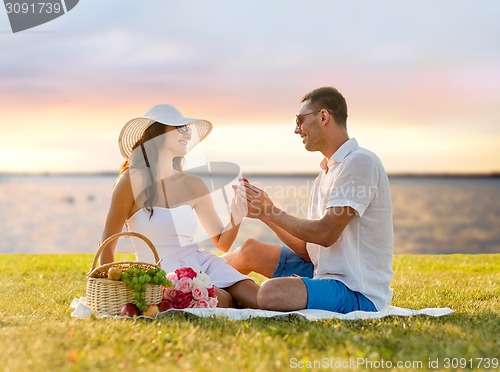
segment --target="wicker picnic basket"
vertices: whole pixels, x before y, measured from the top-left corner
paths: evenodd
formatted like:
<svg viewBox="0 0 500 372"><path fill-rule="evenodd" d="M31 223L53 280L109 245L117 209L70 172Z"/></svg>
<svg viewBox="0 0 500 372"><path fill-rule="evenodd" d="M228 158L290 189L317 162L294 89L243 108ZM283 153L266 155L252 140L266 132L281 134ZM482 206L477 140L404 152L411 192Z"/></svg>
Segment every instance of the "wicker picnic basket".
<svg viewBox="0 0 500 372"><path fill-rule="evenodd" d="M100 246L94 259L91 270L87 275L87 280L86 295L87 305L98 315L119 315L123 306L128 303L136 303L133 294L133 290L120 280L113 280L107 279L108 270L112 267L117 267L124 271L132 266L147 270L159 266L159 256L154 246L149 239L139 233L131 232L122 232L111 236L104 241ZM122 236L133 236L142 239L149 247L153 253L155 259L156 265L144 262L128 261L123 261L108 263L96 268L97 263L104 248L112 241ZM144 294L144 298L148 304L158 304L162 298L162 285L152 284L148 284Z"/></svg>

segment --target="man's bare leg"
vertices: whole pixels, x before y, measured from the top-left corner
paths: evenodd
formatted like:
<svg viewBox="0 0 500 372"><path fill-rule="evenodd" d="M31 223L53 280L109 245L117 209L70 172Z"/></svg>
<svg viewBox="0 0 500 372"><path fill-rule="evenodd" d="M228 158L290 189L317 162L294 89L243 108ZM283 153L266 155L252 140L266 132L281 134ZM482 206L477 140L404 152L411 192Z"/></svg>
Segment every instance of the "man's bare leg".
<svg viewBox="0 0 500 372"><path fill-rule="evenodd" d="M246 275L253 271L258 273L268 278L272 277L278 264L282 247L278 245L274 245L263 243L254 239L247 239L240 247L222 256L228 261L228 263L240 272Z"/></svg>
<svg viewBox="0 0 500 372"><path fill-rule="evenodd" d="M298 277L285 277L281 278L276 278L268 280L262 284L258 293L257 297L259 308L267 310L284 311L290 311L299 310L307 308L308 295L307 288L303 280Z"/></svg>

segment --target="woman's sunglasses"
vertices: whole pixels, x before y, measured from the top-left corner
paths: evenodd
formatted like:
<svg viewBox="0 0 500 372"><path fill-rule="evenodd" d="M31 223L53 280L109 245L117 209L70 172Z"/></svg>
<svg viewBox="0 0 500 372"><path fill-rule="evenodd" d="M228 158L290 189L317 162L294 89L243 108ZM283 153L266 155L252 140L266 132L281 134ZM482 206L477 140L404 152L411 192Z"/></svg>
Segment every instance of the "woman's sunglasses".
<svg viewBox="0 0 500 372"><path fill-rule="evenodd" d="M184 126L179 126L175 128L178 130L178 132L182 134L191 133L192 129L187 125L182 125Z"/></svg>

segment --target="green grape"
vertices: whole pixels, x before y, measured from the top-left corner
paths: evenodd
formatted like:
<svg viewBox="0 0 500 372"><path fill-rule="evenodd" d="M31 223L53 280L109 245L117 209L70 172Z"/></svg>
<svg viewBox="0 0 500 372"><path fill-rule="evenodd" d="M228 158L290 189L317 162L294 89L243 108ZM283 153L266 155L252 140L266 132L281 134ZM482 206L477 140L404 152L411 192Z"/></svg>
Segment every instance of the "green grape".
<svg viewBox="0 0 500 372"><path fill-rule="evenodd" d="M133 290L133 296L134 302L140 311L145 311L148 306L143 294L146 292L148 283L156 285L171 285L171 282L165 278L166 272L158 267L151 267L147 270L135 265L131 265L122 275L122 281Z"/></svg>
<svg viewBox="0 0 500 372"><path fill-rule="evenodd" d="M144 311L147 307L147 305L144 299L145 298L141 298L138 303L139 304L136 304L141 311Z"/></svg>

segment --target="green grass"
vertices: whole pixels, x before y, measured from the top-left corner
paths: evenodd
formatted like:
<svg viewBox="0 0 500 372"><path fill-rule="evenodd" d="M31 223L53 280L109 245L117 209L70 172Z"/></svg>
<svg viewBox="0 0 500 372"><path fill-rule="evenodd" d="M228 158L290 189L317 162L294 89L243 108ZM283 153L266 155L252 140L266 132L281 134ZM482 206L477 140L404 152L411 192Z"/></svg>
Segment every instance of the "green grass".
<svg viewBox="0 0 500 372"><path fill-rule="evenodd" d="M307 367L316 361L326 367L362 357L372 363L390 363L395 370L398 362L421 361L423 369L428 369L430 360L439 359L439 369L445 369L445 358L465 358L468 367L478 367L479 358L498 358L500 347L500 286L500 255L396 256L394 262L394 298L392 305L418 309L428 307L451 307L456 313L443 317L389 317L377 320L342 321L337 319L313 322L293 318L288 320L258 319L235 321L224 319L203 319L179 313L154 321L117 319L72 319L69 304L73 298L85 296L85 276L93 259L92 255L0 255L0 349L3 355L0 369L11 371L61 370L65 371L116 370L144 370L163 371L173 368L181 370L233 371L242 370L255 371L286 370L301 363Z"/></svg>

